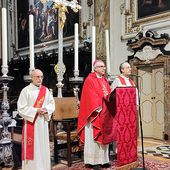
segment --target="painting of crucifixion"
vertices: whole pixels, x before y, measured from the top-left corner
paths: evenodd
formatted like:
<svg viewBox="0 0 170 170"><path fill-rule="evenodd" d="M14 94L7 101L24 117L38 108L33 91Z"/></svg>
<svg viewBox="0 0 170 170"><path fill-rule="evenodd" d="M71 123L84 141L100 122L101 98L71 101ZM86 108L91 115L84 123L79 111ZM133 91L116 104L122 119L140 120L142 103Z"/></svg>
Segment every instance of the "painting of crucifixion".
<svg viewBox="0 0 170 170"><path fill-rule="evenodd" d="M23 48L29 46L29 33L28 31L29 23L28 17L31 12L34 16L34 39L35 45L38 44L46 42L53 41L58 39L58 10L55 8L53 8L54 2L52 1L46 2L48 3L43 3L39 0L34 0L34 5L29 5L29 0L18 0L17 8L18 22L17 20L18 26L18 48ZM74 25L75 23L79 23L79 13L74 12L68 7L66 14L67 19L64 26L63 30L63 34L64 38L69 37L74 35Z"/></svg>

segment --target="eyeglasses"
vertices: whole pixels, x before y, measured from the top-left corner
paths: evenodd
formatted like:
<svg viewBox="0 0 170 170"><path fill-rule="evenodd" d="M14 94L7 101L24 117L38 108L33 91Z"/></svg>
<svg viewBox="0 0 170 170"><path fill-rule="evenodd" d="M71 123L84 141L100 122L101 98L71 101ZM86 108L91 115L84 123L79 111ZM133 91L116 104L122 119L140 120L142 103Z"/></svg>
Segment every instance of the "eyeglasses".
<svg viewBox="0 0 170 170"><path fill-rule="evenodd" d="M95 66L101 68L106 68L106 66Z"/></svg>
<svg viewBox="0 0 170 170"><path fill-rule="evenodd" d="M43 79L43 76L32 76L34 77L39 79L39 78Z"/></svg>

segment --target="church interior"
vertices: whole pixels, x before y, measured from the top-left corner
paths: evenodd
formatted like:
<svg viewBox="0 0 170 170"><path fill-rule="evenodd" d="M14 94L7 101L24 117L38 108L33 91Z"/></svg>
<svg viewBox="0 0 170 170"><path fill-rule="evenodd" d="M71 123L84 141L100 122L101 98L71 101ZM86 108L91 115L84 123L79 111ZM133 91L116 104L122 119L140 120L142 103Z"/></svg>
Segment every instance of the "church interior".
<svg viewBox="0 0 170 170"><path fill-rule="evenodd" d="M155 166L155 169L170 169L170 79L170 1L166 0L0 0L0 62L1 66L0 79L0 103L1 107L0 116L0 127L1 131L0 142L0 169L7 170L22 169L21 160L21 138L23 119L18 115L17 104L18 97L22 89L31 82L30 75L30 71L35 68L42 70L44 76L43 83L50 91L55 99L56 109L49 124L49 130L52 170L71 169L84 169L82 156L83 148L78 145L78 140L76 130L79 105L81 98L81 93L84 81L88 75L93 71L93 62L97 59L103 60L106 65L106 76L110 83L119 75L119 65L123 62L128 61L132 69L132 78L138 88L140 96L140 113L138 124L139 129L138 142L139 166L144 166L144 159L141 157L145 155L145 164L148 168ZM114 157L110 149L110 156L112 161L110 169L116 169ZM142 123L142 128L143 132L140 131L140 120ZM164 149L160 154L161 146L167 147ZM4 136L4 130L8 135L8 130L10 135ZM56 6L59 2L64 6ZM154 145L159 152L155 152ZM6 143L2 142L5 137ZM5 150L5 145L8 145Z"/></svg>

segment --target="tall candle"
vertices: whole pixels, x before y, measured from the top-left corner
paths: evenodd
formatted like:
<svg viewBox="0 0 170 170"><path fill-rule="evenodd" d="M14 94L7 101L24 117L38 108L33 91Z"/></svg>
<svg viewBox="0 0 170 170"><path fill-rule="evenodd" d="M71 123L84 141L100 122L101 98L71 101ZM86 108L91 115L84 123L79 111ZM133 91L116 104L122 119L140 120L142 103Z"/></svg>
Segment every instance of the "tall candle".
<svg viewBox="0 0 170 170"><path fill-rule="evenodd" d="M30 15L29 16L29 39L30 53L30 70L33 70L34 68L34 19L32 14Z"/></svg>
<svg viewBox="0 0 170 170"><path fill-rule="evenodd" d="M7 15L6 8L2 8L2 66L8 67L7 66L7 59L8 61L7 54Z"/></svg>
<svg viewBox="0 0 170 170"><path fill-rule="evenodd" d="M75 48L73 49L75 49L74 54L74 70L77 71L78 71L78 25L79 24L75 23L74 27L75 41L75 45L74 43Z"/></svg>
<svg viewBox="0 0 170 170"><path fill-rule="evenodd" d="M110 74L110 49L109 36L109 31L107 30L105 30L105 35L106 49L106 63L107 69L107 73Z"/></svg>
<svg viewBox="0 0 170 170"><path fill-rule="evenodd" d="M93 70L93 64L96 59L96 27L94 26L92 26L92 72Z"/></svg>
<svg viewBox="0 0 170 170"><path fill-rule="evenodd" d="M125 8L128 12L130 9L130 0L125 0Z"/></svg>

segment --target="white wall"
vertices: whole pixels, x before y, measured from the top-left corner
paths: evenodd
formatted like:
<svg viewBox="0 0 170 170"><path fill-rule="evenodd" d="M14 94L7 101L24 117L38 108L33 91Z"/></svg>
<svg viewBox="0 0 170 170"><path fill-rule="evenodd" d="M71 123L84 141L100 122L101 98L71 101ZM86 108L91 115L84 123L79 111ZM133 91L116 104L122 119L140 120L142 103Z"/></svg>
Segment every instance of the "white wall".
<svg viewBox="0 0 170 170"><path fill-rule="evenodd" d="M111 63L111 74L115 74L113 75L119 74L119 65L126 60L127 60L127 56L131 54L129 53L131 52L127 51L127 44L126 46L127 41L121 41L121 31L122 25L121 14L120 7L123 2L124 4L124 0L110 0L110 20L110 45Z"/></svg>

